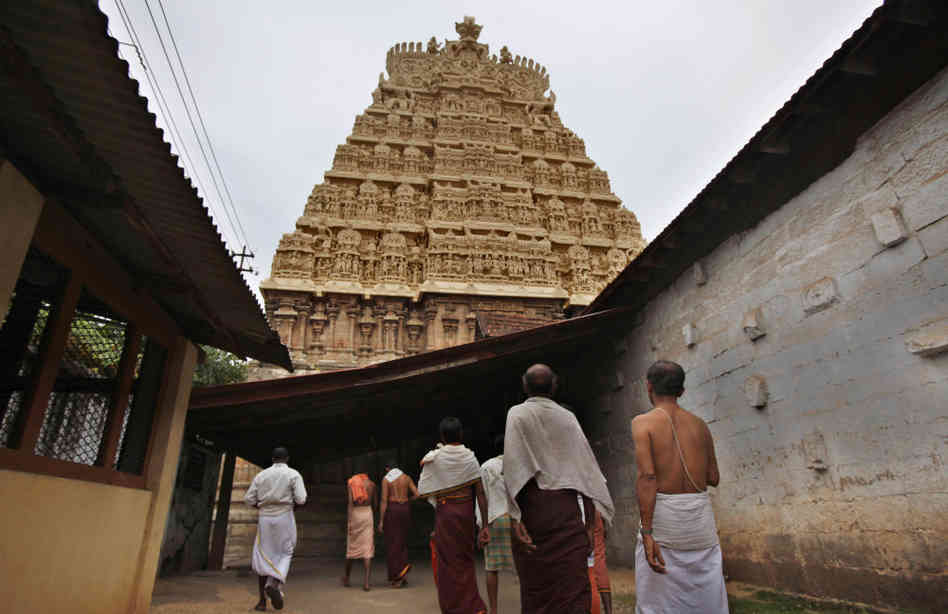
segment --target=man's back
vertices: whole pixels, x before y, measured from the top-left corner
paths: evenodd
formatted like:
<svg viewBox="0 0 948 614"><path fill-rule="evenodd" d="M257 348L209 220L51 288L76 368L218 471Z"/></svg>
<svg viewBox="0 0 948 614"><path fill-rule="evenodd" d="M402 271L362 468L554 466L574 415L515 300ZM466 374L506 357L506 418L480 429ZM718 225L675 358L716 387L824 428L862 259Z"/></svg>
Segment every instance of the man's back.
<svg viewBox="0 0 948 614"><path fill-rule="evenodd" d="M713 451L713 443L710 431L702 419L682 408L656 408L636 418L635 422L642 426L648 434L651 444L657 483L658 492L666 494L692 493L706 490L709 485L716 486L718 481L718 471ZM693 486L684 470L675 441L672 425L673 423L690 477L694 482Z"/></svg>
<svg viewBox="0 0 948 614"><path fill-rule="evenodd" d="M413 491L416 492L413 480L408 475L404 473L393 481L389 482L386 479L383 490L386 491L387 501L404 502L410 499Z"/></svg>
<svg viewBox="0 0 948 614"><path fill-rule="evenodd" d="M301 475L295 470L282 463L275 463L255 476L245 496L245 501L252 506L289 505L295 504L302 505L306 500L306 494Z"/></svg>

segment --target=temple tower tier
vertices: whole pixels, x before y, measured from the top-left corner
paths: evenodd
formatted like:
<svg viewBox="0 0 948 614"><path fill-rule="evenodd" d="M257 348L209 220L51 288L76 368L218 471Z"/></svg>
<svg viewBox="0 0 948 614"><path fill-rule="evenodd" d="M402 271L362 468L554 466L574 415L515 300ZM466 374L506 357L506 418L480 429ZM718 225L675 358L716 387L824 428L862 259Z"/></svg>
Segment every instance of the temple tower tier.
<svg viewBox="0 0 948 614"><path fill-rule="evenodd" d="M272 263L271 276L260 285L269 318L301 370L325 370L363 365L462 343L560 318L589 302L645 246L636 216L611 192L608 175L587 156L584 141L561 123L545 66L503 48L491 56L488 45L477 41L482 27L467 17L455 26L460 40L400 43L391 48L369 107L356 118L351 135L336 150L332 168L312 191L294 231L282 237Z"/></svg>

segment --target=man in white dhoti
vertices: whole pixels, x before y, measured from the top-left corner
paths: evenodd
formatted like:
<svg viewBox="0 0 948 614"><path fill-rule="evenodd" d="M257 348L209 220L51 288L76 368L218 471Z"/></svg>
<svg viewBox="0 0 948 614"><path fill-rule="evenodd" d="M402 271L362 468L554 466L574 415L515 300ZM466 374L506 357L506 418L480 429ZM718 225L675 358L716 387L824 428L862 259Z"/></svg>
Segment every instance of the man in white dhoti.
<svg viewBox="0 0 948 614"><path fill-rule="evenodd" d="M719 475L711 432L703 420L679 406L677 400L684 392L684 371L680 365L667 361L658 361L649 368L646 378L647 390L654 409L632 420L632 431L638 475L637 492L641 523L641 532L636 551L636 614L661 614L673 612L677 614L728 614L728 604L722 566L722 557L711 502L706 487L719 485Z"/></svg>
<svg viewBox="0 0 948 614"><path fill-rule="evenodd" d="M286 448L278 447L273 450L271 466L255 476L244 498L245 503L258 509L258 529L252 552L252 568L259 578L259 601L254 609L260 611L266 611L268 596L275 609L282 609L284 602L283 584L285 584L297 538L294 507L305 504L307 495L301 475L295 470L288 467L289 454Z"/></svg>

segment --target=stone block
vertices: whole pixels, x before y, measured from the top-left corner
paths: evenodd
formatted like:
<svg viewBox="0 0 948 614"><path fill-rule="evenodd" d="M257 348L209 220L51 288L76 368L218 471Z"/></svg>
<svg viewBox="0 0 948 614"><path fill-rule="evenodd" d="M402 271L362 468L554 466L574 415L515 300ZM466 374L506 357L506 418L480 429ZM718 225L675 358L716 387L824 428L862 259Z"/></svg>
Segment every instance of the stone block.
<svg viewBox="0 0 948 614"><path fill-rule="evenodd" d="M923 246L926 253L929 257L934 257L948 250L948 215L937 222L926 227L920 230L917 235Z"/></svg>
<svg viewBox="0 0 948 614"><path fill-rule="evenodd" d="M692 323L689 322L683 326L682 333L684 340L686 346L690 348L696 346L698 335L696 326Z"/></svg>
<svg viewBox="0 0 948 614"><path fill-rule="evenodd" d="M700 260L694 263L693 271L694 279L696 285L701 286L707 283L708 278L703 264Z"/></svg>
<svg viewBox="0 0 948 614"><path fill-rule="evenodd" d="M885 183L878 189L864 196L855 203L866 217L870 217L875 213L886 209L896 207L898 203L898 196L890 183Z"/></svg>
<svg viewBox="0 0 948 614"><path fill-rule="evenodd" d="M768 401L767 381L761 376L755 375L747 378L744 384L744 392L748 401L751 406L759 409L765 407Z"/></svg>
<svg viewBox="0 0 948 614"><path fill-rule="evenodd" d="M933 356L948 351L948 317L940 320L922 325L918 330L906 335L905 342L906 349L913 354L921 356Z"/></svg>
<svg viewBox="0 0 948 614"><path fill-rule="evenodd" d="M889 207L880 210L872 214L870 219L877 239L883 246L890 247L899 243L906 239L908 235L899 213L896 209Z"/></svg>
<svg viewBox="0 0 948 614"><path fill-rule="evenodd" d="M944 173L936 179L924 185L917 191L902 200L902 215L910 230L918 230L935 222L948 215L948 173Z"/></svg>
<svg viewBox="0 0 948 614"><path fill-rule="evenodd" d="M828 308L838 301L838 297L834 280L828 277L824 277L806 287L803 292L802 296L804 311L808 315L822 311Z"/></svg>
<svg viewBox="0 0 948 614"><path fill-rule="evenodd" d="M763 327L761 309L755 308L747 313L744 318L742 325L742 330L749 340L753 342L767 334Z"/></svg>

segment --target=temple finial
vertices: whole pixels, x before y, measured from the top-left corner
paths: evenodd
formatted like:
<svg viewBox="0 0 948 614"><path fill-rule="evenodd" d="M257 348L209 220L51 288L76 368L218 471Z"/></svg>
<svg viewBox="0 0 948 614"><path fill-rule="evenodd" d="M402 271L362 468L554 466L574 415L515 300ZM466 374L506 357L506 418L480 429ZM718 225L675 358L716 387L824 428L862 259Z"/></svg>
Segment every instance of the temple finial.
<svg viewBox="0 0 948 614"><path fill-rule="evenodd" d="M462 41L477 41L483 26L479 25L475 23L475 18L471 16L465 16L462 22L455 22L456 30Z"/></svg>

